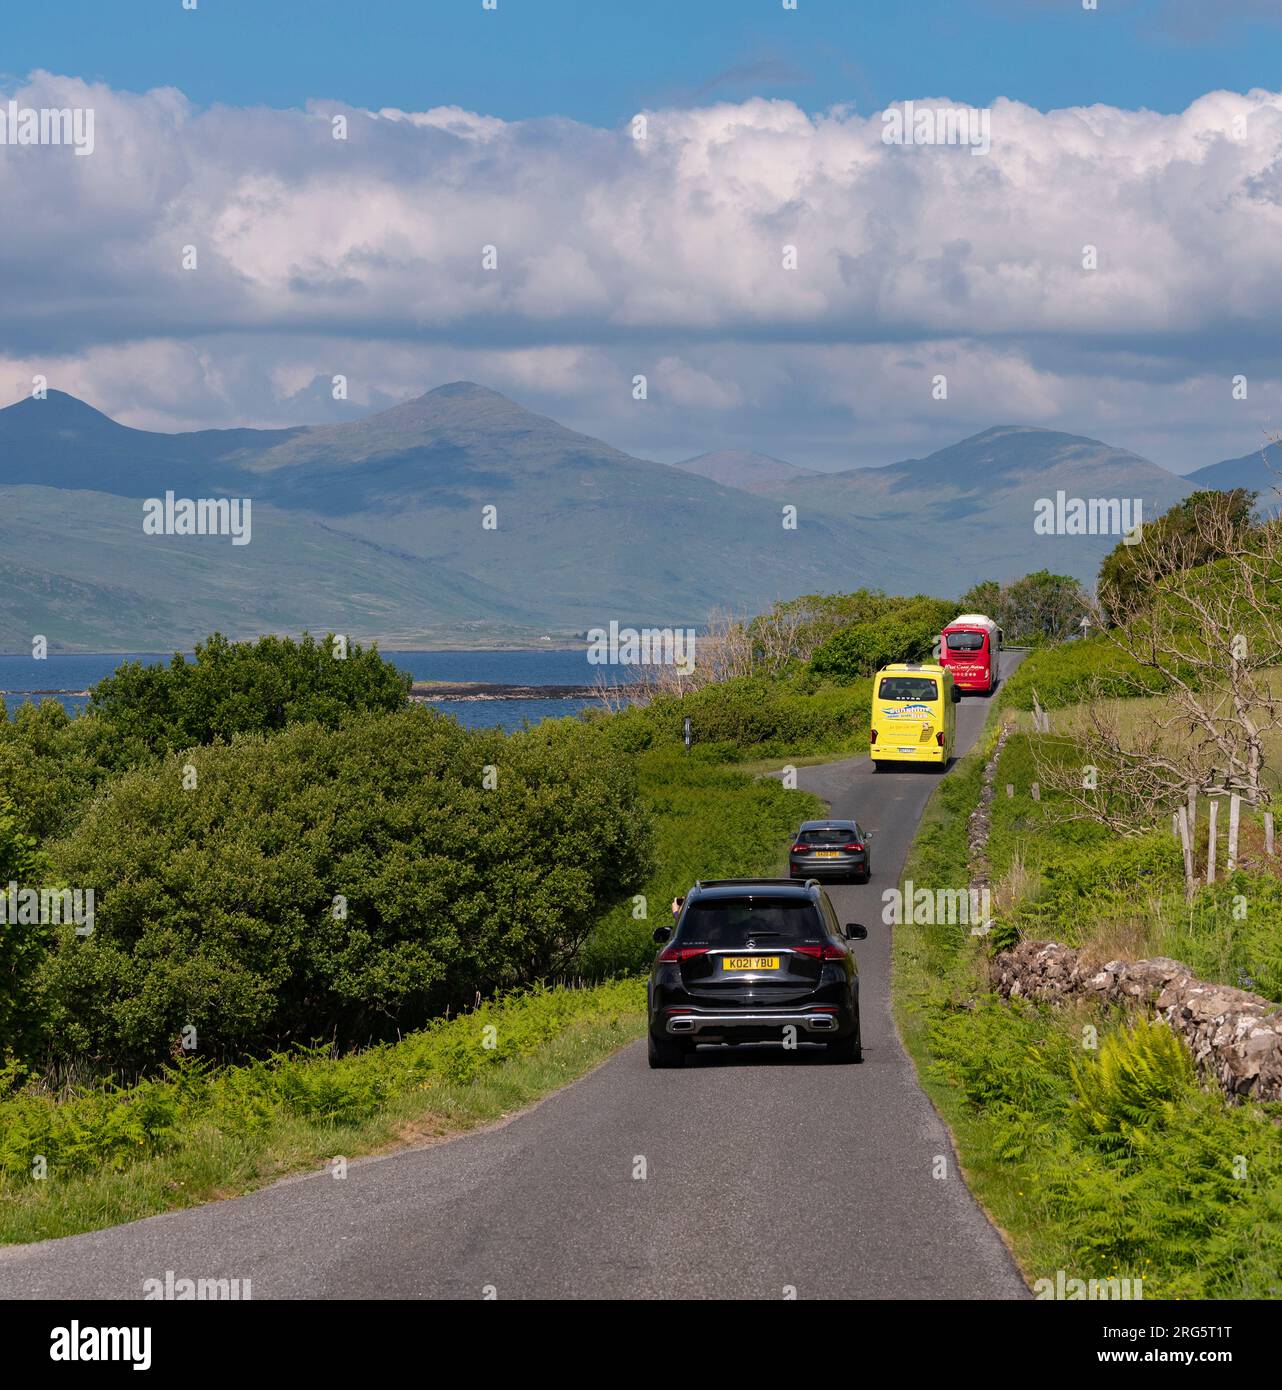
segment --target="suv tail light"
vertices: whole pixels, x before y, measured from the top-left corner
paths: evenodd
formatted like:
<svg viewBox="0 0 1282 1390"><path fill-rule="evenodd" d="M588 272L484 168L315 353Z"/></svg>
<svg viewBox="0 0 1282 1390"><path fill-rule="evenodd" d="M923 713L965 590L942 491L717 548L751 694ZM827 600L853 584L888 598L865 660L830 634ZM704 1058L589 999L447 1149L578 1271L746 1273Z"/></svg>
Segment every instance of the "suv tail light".
<svg viewBox="0 0 1282 1390"><path fill-rule="evenodd" d="M812 847L803 842L798 842L793 845L791 849L791 853L805 853Z"/></svg>
<svg viewBox="0 0 1282 1390"><path fill-rule="evenodd" d="M862 852L864 849L864 844L861 842L853 841L841 847L847 851L853 851Z"/></svg>
<svg viewBox="0 0 1282 1390"><path fill-rule="evenodd" d="M825 961L832 961L844 959L847 953L844 947L830 943L825 945L801 945L790 948L795 952Z"/></svg>
<svg viewBox="0 0 1282 1390"><path fill-rule="evenodd" d="M658 959L662 962L681 962L708 953L708 948L668 946L660 953Z"/></svg>

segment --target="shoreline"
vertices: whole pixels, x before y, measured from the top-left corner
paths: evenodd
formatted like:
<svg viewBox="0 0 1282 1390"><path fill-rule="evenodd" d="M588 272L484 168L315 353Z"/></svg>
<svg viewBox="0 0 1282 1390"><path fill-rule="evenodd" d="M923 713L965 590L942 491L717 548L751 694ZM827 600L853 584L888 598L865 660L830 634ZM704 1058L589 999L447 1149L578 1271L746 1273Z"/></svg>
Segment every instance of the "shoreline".
<svg viewBox="0 0 1282 1390"><path fill-rule="evenodd" d="M531 685L488 682L435 681L415 681L408 697L415 702L446 701L591 699L600 695L600 687L587 685ZM51 689L25 689L21 690L0 690L0 697L72 697L89 698L89 690Z"/></svg>
<svg viewBox="0 0 1282 1390"><path fill-rule="evenodd" d="M525 700L590 699L600 694L599 687L584 685L531 685L488 682L415 681L411 688L410 698L416 702L435 701Z"/></svg>

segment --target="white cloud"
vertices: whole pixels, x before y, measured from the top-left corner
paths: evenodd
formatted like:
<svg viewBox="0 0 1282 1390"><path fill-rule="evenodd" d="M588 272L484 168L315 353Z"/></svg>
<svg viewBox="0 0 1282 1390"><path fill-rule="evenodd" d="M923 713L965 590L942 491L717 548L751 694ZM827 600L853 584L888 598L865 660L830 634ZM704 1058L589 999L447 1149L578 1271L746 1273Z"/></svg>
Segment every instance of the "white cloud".
<svg viewBox="0 0 1282 1390"><path fill-rule="evenodd" d="M1177 115L1093 107L1046 112L1000 100L992 110L992 151L885 145L878 113L809 116L789 102L761 100L648 113L648 139L558 119L511 123L454 108L374 113L313 101L305 111L217 107L199 112L173 89L134 94L38 73L12 95L21 104L95 108L96 150L88 159L61 148L0 148L0 281L6 285L6 356L0 381L55 367L64 385L132 423L295 423L277 416L302 383L345 370L353 401L412 393L469 374L497 388L531 392L570 421L627 430L630 448L657 451L719 445L748 419L768 432L755 442L800 462L832 460L836 434L906 442L920 431L941 430L936 443L1001 420L1091 431L1110 426L1137 448L1146 424L1127 403L1143 400L1185 453L1162 461L1191 464L1251 447L1216 386L1238 370L1252 376L1252 429L1282 403L1269 395L1275 325L1282 314L1282 94L1211 92ZM660 387L659 436L647 449L619 384L647 370ZM950 399L943 410L922 396L922 378L950 367ZM348 141L331 139L330 116L349 117ZM498 247L498 270L482 268L482 246ZM1098 247L1097 271L1082 269L1083 247ZM197 272L181 268L181 248L194 245ZM783 247L797 247L797 270L783 268Z"/></svg>

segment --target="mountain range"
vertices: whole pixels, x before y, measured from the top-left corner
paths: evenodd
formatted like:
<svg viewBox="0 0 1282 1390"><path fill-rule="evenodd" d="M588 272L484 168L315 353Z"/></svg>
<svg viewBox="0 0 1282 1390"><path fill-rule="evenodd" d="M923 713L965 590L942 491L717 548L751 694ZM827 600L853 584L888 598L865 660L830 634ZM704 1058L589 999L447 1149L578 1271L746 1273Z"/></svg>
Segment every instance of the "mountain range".
<svg viewBox="0 0 1282 1390"><path fill-rule="evenodd" d="M1272 486L1273 476L1257 455L1215 464L1182 478L1130 452L1068 433L1012 426L990 429L922 459L824 474L753 452L713 451L671 466L628 455L471 382L455 382L351 423L272 430L232 429L169 434L130 429L62 391L0 409L0 497L11 542L0 560L0 650L23 652L40 633L54 650L164 650L187 646L216 628L238 638L265 632L340 631L390 647L526 644L545 634L563 638L617 618L621 624L698 625L717 607L755 613L778 599L867 585L897 592L959 593L975 581L1049 568L1089 581L1116 537L1036 535L1032 523L1034 502L1053 495L1140 498L1149 519L1197 486ZM178 498L249 498L252 502L252 543L234 547L225 535L144 535L142 502L171 492Z"/></svg>

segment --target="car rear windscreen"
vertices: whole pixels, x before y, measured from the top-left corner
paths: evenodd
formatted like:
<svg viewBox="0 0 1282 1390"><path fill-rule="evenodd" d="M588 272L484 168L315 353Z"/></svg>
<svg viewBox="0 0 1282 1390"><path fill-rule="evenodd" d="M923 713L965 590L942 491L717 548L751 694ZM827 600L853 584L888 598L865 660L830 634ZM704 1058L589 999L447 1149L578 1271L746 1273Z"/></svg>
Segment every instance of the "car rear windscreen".
<svg viewBox="0 0 1282 1390"><path fill-rule="evenodd" d="M983 633L958 631L946 634L948 649L952 651L974 651L983 650L985 638Z"/></svg>
<svg viewBox="0 0 1282 1390"><path fill-rule="evenodd" d="M879 687L879 698L884 700L901 701L935 701L938 697L937 685L934 679L915 677L883 677Z"/></svg>
<svg viewBox="0 0 1282 1390"><path fill-rule="evenodd" d="M790 901L758 899L710 901L691 904L683 921L680 934L682 943L732 948L743 947L750 939L758 944L813 941L824 935L817 911L808 901Z"/></svg>
<svg viewBox="0 0 1282 1390"><path fill-rule="evenodd" d="M843 845L855 838L855 831L849 828L808 829L801 834L799 842L811 845Z"/></svg>

